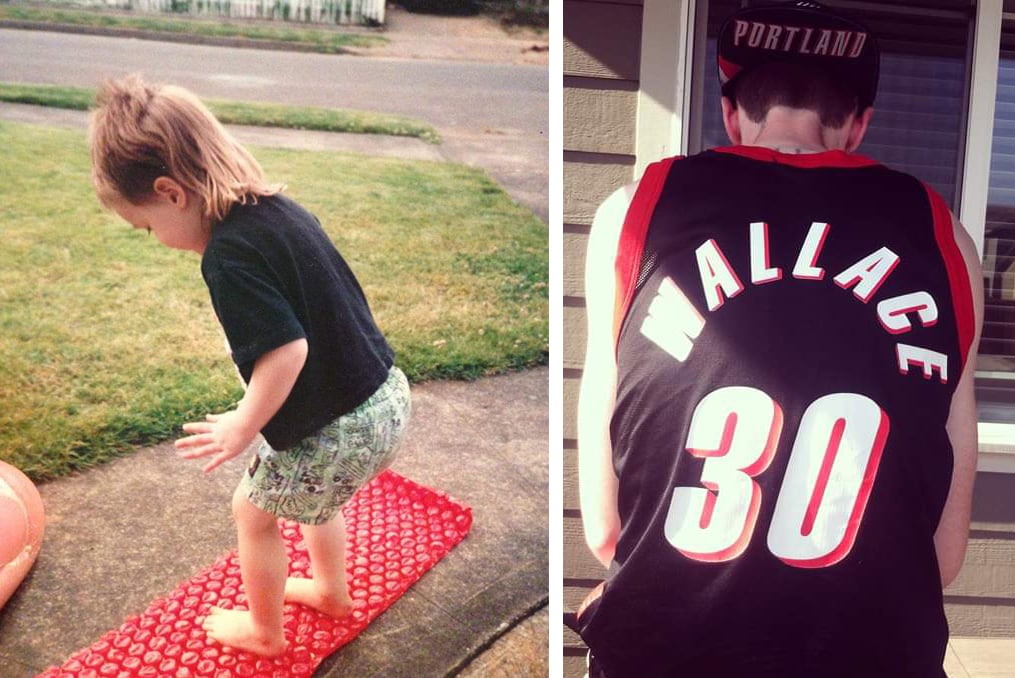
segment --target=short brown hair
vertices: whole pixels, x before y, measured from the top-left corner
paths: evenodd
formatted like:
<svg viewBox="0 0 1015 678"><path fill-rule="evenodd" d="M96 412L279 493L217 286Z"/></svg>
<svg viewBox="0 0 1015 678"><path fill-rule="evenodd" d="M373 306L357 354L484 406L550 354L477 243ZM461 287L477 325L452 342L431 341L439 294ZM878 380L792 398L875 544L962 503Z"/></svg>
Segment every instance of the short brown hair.
<svg viewBox="0 0 1015 678"><path fill-rule="evenodd" d="M756 123L762 122L772 107L781 105L792 108L813 110L818 113L823 127L841 128L850 114L858 112L858 97L853 90L824 71L800 63L771 62L759 66L741 75L736 81L733 93L734 102L738 108L742 108L750 120Z"/></svg>
<svg viewBox="0 0 1015 678"><path fill-rule="evenodd" d="M108 206L111 200L121 197L133 204L143 204L153 193L153 183L159 176L169 176L203 201L205 215L217 222L224 218L234 204L277 193L283 187L269 185L259 164L248 151L239 144L195 95L181 87L147 84L137 75L117 81L106 81L98 92L89 127L94 186L101 202Z"/></svg>

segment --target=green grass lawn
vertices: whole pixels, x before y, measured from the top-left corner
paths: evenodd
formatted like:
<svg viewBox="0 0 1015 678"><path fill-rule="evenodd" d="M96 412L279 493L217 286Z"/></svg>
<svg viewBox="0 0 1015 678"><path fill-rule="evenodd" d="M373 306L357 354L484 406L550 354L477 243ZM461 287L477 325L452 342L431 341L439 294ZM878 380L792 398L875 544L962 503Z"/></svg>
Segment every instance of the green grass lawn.
<svg viewBox="0 0 1015 678"><path fill-rule="evenodd" d="M197 255L169 250L100 208L91 190L86 142L81 131L0 122L0 140L6 156L0 167L0 456L40 481L88 467L142 444L175 437L182 423L231 406L241 392L201 279ZM372 158L346 154L254 148L271 179L288 183L288 194L316 213L362 282L376 317L398 354L398 363L413 380L468 378L545 363L548 353L547 233L545 224L513 202L485 174L460 165Z"/></svg>
<svg viewBox="0 0 1015 678"><path fill-rule="evenodd" d="M281 42L297 44L322 53L342 53L348 47L366 48L386 44L388 40L382 36L355 32L340 32L333 29L285 23L253 22L233 22L221 19L205 19L159 15L143 15L131 16L124 13L60 7L50 7L13 4L1 4L0 19L103 28L131 29L167 33Z"/></svg>
<svg viewBox="0 0 1015 678"><path fill-rule="evenodd" d="M350 133L366 133L413 137L432 143L438 143L440 139L436 130L426 123L404 116L341 109L297 106L259 102L241 102L225 100L202 100L222 123ZM95 90L90 88L0 82L0 101L30 104L77 110L88 110L94 104Z"/></svg>

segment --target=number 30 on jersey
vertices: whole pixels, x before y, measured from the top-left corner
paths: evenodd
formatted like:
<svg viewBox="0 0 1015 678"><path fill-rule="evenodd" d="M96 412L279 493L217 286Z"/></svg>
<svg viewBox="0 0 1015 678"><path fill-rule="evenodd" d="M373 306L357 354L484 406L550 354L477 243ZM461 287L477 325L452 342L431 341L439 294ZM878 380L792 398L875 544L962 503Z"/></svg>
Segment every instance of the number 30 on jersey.
<svg viewBox="0 0 1015 678"><path fill-rule="evenodd" d="M841 561L851 550L859 528L889 430L888 415L872 400L859 394L837 393L824 396L811 403L802 416L778 497L763 497L755 478L769 467L782 434L783 415L779 404L761 390L747 387L727 387L714 390L700 401L692 416L686 447L689 454L705 459L699 487L675 487L664 527L668 543L689 558L711 562L729 561L741 555L752 537L762 502L776 501L766 543L771 553L789 565L804 568L826 567Z"/></svg>

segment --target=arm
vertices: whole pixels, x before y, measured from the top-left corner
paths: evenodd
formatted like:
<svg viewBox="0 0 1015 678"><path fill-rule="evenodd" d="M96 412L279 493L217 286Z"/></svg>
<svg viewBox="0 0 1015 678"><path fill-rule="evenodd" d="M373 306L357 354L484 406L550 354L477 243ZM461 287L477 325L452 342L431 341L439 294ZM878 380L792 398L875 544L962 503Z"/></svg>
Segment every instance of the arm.
<svg viewBox="0 0 1015 678"><path fill-rule="evenodd" d="M620 232L634 186L618 190L605 201L597 211L589 238L585 275L587 323L587 345L578 405L578 441L579 497L586 542L597 559L607 568L613 557L620 530L620 522L617 510L617 479L613 468L609 424L614 405L616 382L616 367L613 334L613 320L615 287L614 264Z"/></svg>
<svg viewBox="0 0 1015 678"><path fill-rule="evenodd" d="M950 489L935 536L935 544L943 587L947 587L956 577L963 563L967 543L977 459L977 415L974 391L974 373L983 315L983 291L981 267L974 243L953 214L952 218L955 237L966 263L974 305L975 329L973 341L967 361L954 394L946 427L953 448L954 464Z"/></svg>
<svg viewBox="0 0 1015 678"><path fill-rule="evenodd" d="M208 415L207 421L185 424L182 429L191 435L176 442L176 447L182 450L181 455L185 460L215 455L203 470L209 472L225 462L244 452L261 430L281 407L290 393L306 361L308 347L306 339L298 339L266 353L256 360L252 376L244 396L235 410L218 415Z"/></svg>

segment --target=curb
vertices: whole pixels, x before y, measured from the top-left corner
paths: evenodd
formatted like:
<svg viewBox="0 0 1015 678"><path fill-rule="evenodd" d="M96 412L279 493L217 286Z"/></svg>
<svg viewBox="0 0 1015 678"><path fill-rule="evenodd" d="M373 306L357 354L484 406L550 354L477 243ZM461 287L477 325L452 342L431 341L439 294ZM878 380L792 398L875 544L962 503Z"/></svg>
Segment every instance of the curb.
<svg viewBox="0 0 1015 678"><path fill-rule="evenodd" d="M506 636L525 621L549 606L549 595L542 598L521 613L510 618L506 621L494 632L490 634L475 648L464 656L453 666L449 667L446 677L450 678L458 675L493 646L499 640Z"/></svg>
<svg viewBox="0 0 1015 678"><path fill-rule="evenodd" d="M285 41L267 40L240 37L204 36L187 33L174 33L142 29L115 28L18 20L0 20L0 28L92 35L177 43L267 50L340 55L365 55L364 48L352 48L336 47L323 50L313 45Z"/></svg>

